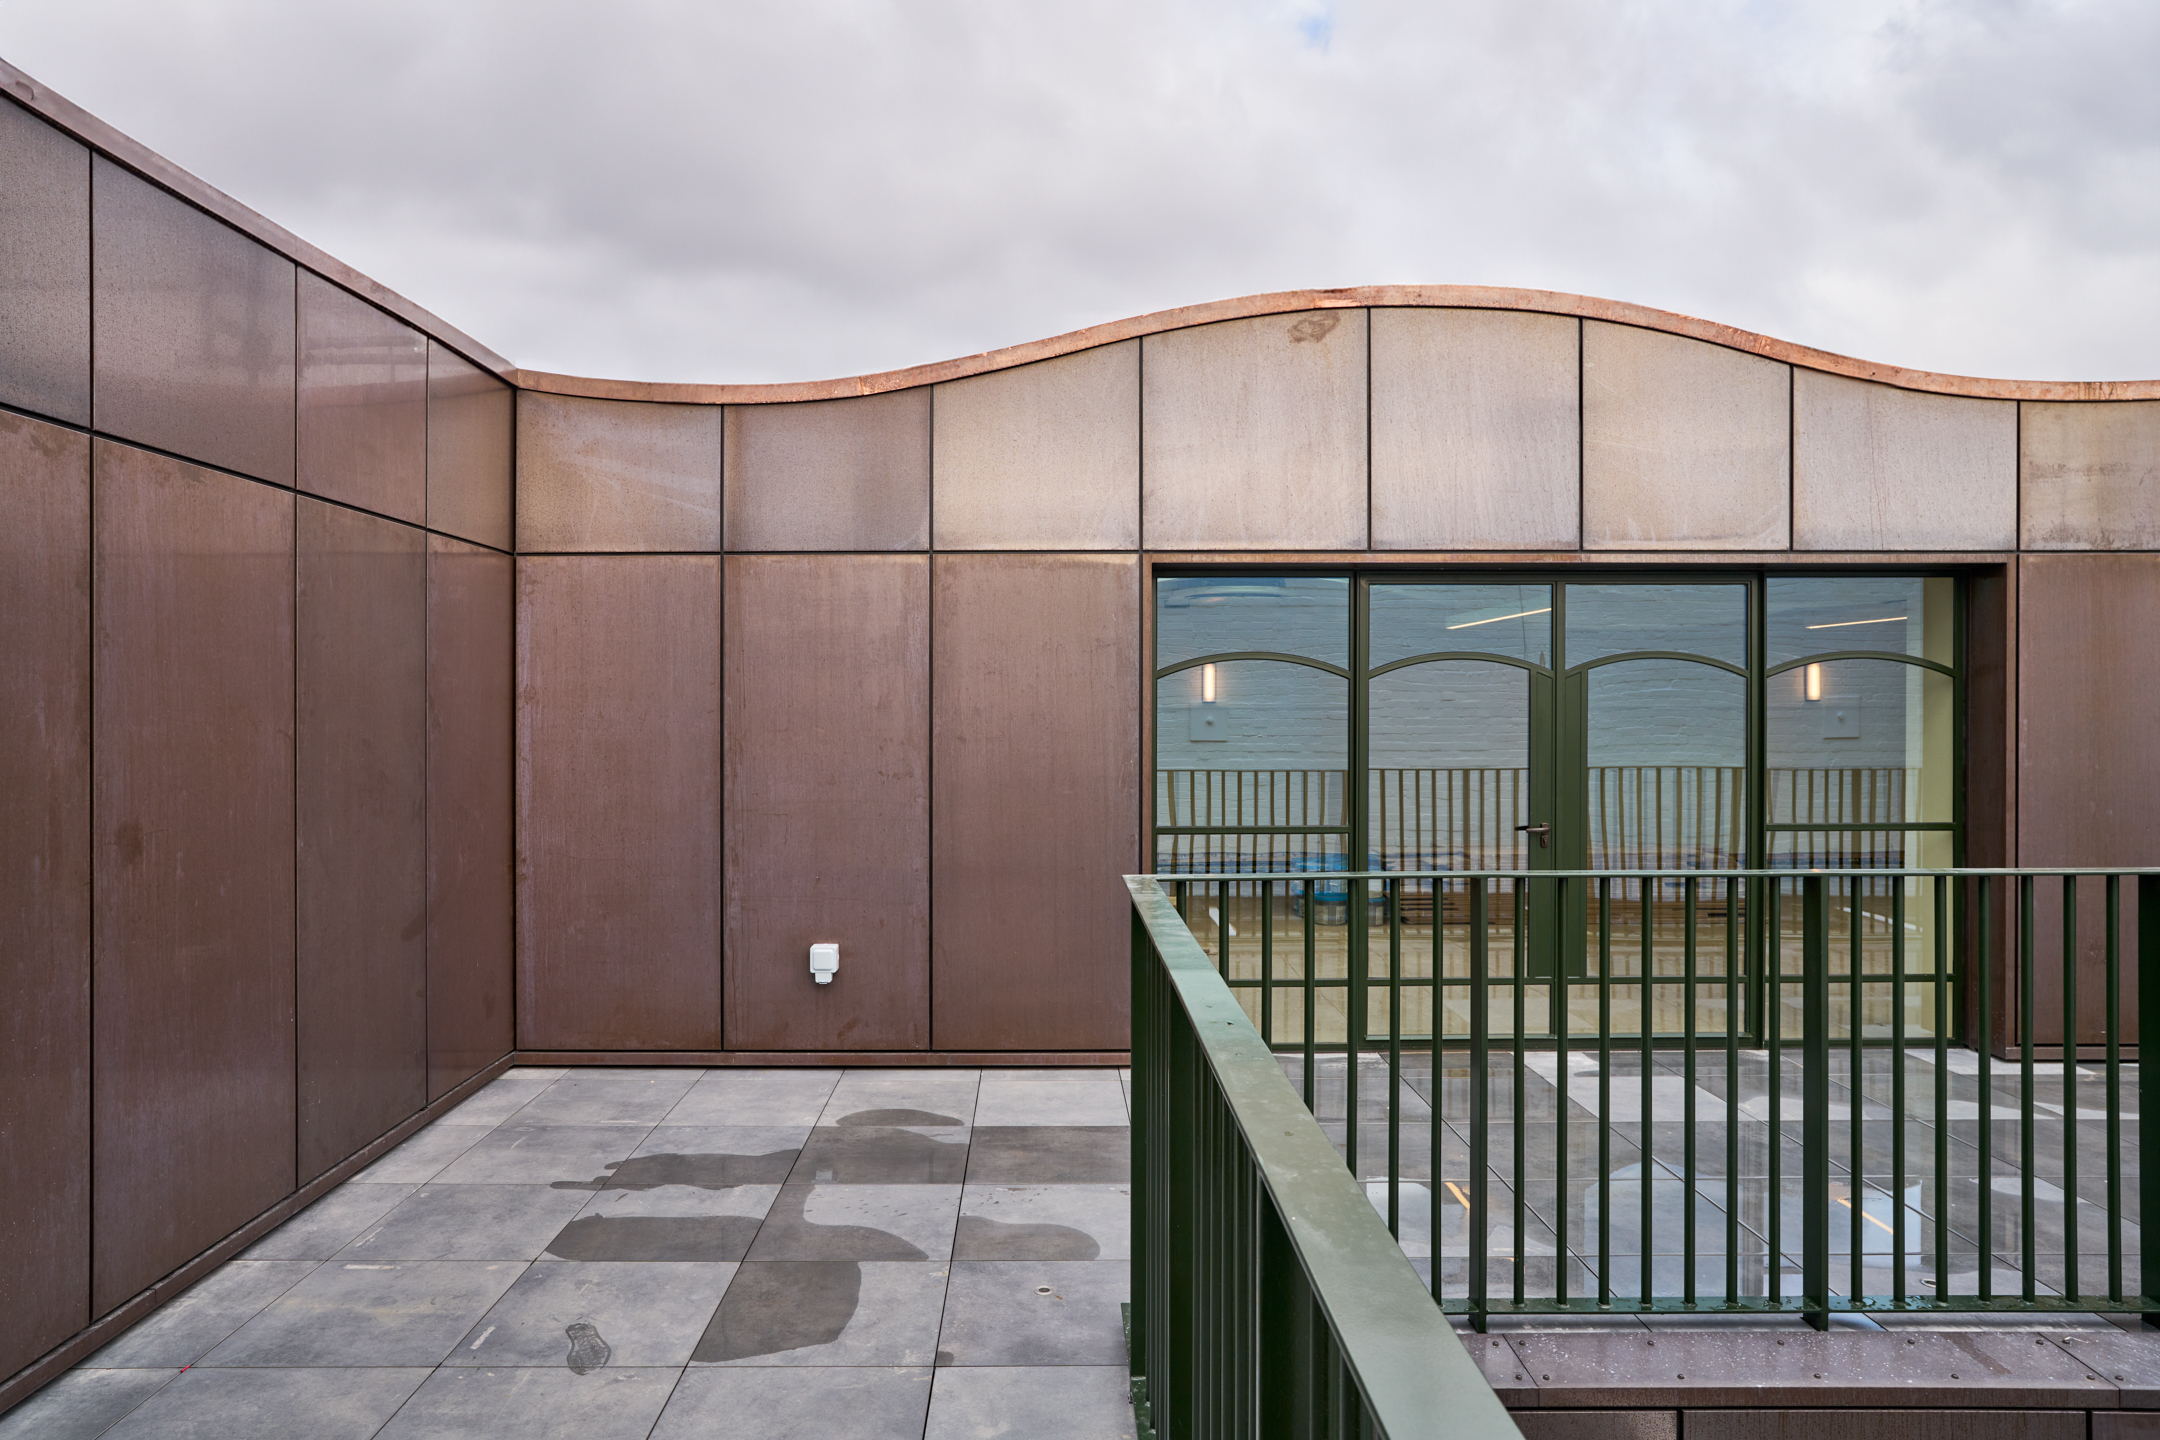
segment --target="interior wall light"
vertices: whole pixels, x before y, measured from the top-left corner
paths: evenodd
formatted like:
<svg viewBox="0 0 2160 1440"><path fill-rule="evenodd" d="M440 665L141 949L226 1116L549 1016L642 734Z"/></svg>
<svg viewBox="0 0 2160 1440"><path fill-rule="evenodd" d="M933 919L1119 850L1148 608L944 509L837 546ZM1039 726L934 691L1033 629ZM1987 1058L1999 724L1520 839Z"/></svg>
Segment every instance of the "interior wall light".
<svg viewBox="0 0 2160 1440"><path fill-rule="evenodd" d="M1214 703L1217 697L1216 686L1216 666L1210 663L1202 666L1202 699L1204 703Z"/></svg>
<svg viewBox="0 0 2160 1440"><path fill-rule="evenodd" d="M1811 663L1806 667L1805 678L1805 697L1807 701L1813 702L1822 700L1822 666L1818 663Z"/></svg>

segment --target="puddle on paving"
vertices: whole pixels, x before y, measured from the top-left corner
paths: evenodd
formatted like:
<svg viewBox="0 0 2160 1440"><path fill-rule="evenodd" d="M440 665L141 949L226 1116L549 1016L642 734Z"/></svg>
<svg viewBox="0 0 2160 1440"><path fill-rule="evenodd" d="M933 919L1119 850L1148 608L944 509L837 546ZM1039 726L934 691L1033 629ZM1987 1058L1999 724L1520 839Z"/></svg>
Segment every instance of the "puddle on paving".
<svg viewBox="0 0 2160 1440"><path fill-rule="evenodd" d="M568 1190L648 1190L673 1184L715 1190L744 1185L784 1183L800 1152L791 1148L757 1155L718 1153L690 1154L660 1154L637 1156L603 1166L612 1173L584 1181L553 1181L552 1188Z"/></svg>
<svg viewBox="0 0 2160 1440"><path fill-rule="evenodd" d="M959 1220L954 1257L966 1260L1094 1260L1100 1257L1100 1246L1093 1236L1077 1228L1051 1223L1025 1223L1003 1222L979 1216L963 1215Z"/></svg>
<svg viewBox="0 0 2160 1440"><path fill-rule="evenodd" d="M834 1343L853 1319L860 1300L861 1266L852 1262L773 1262L745 1265L736 1276L691 1356L693 1362L711 1363L752 1358Z"/></svg>
<svg viewBox="0 0 2160 1440"><path fill-rule="evenodd" d="M965 1123L958 1118L915 1109L873 1109L854 1112L840 1118L834 1123L840 1126L934 1127L959 1127Z"/></svg>

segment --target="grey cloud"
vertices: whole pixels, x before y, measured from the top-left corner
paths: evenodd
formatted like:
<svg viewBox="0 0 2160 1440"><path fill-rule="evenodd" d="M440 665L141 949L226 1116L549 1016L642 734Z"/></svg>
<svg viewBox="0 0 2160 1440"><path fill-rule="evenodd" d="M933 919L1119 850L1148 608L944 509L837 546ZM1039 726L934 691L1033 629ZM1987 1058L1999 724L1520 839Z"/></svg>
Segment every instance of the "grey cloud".
<svg viewBox="0 0 2160 1440"><path fill-rule="evenodd" d="M261 0L0 0L0 54L170 157L531 367L648 378L756 381L850 374L968 353L1150 310L1265 289L1403 281L1517 284L1639 300L1874 359L1972 373L2085 378L2159 375L2160 94L2140 73L2160 47L2160 13L2133 3L1985 3L1518 0L1518 4L1109 0L1079 7L810 0L788 5L468 3L290 7Z"/></svg>

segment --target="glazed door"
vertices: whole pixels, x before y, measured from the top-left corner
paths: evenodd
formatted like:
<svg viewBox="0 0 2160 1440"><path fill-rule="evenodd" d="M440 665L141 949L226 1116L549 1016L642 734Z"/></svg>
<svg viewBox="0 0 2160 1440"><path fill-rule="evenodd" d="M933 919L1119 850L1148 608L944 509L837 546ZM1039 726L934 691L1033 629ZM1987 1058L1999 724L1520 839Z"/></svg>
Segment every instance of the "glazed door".
<svg viewBox="0 0 2160 1440"><path fill-rule="evenodd" d="M1695 884L1695 967L1699 981L1743 970L1742 886L1719 875L1748 865L1754 825L1749 779L1753 728L1750 681L1751 584L1738 578L1699 581L1621 580L1559 585L1560 799L1555 836L1567 869L1700 872ZM1685 976L1687 963L1687 878L1614 880L1610 886L1610 923L1601 925L1589 887L1574 887L1558 924L1568 976L1590 980L1606 965L1614 977ZM1713 984L1696 988L1695 1033L1723 1033L1739 989ZM1652 986L1654 1034L1679 1034L1687 1027L1682 985ZM1614 1030L1639 1034L1642 987L1615 988ZM1595 999L1587 988L1569 996L1584 1023L1593 1018Z"/></svg>
<svg viewBox="0 0 2160 1440"><path fill-rule="evenodd" d="M1561 777L1554 660L1555 587L1551 582L1369 581L1365 587L1359 748L1364 758L1361 803L1365 868L1386 871L1535 871L1556 868L1570 852L1560 807ZM1363 948L1368 974L1383 978L1399 953L1406 981L1469 976L1470 883L1444 880L1403 882L1395 910L1375 894ZM1508 975L1519 962L1530 975L1551 975L1560 936L1548 883L1501 881L1487 887L1492 975ZM1405 1034L1454 1033L1467 1029L1467 991L1418 986L1405 990L1405 1007L1439 1006L1440 1014L1405 1013ZM1387 1017L1374 1014L1368 1023L1384 1034Z"/></svg>
<svg viewBox="0 0 2160 1440"><path fill-rule="evenodd" d="M1699 963L1715 971L1727 949L1725 927L1738 923L1738 899L1714 873L1746 865L1751 825L1748 794L1750 585L1746 580L1463 583L1387 580L1366 582L1359 748L1363 757L1362 830L1367 868L1378 870L1697 870L1712 873L1698 883ZM1492 886L1492 974L1505 976L1519 960L1531 977L1591 978L1602 961L1590 889L1534 880ZM1467 975L1467 882L1406 883L1398 917L1375 905L1365 946L1370 974L1385 974L1389 949L1383 927L1396 922L1438 942L1403 948L1406 980L1414 963ZM1609 891L1616 924L1604 933L1615 976L1665 969L1668 928L1677 935L1685 881L1621 880ZM1652 1018L1661 1031L1682 1021L1659 1013ZM1615 1014L1618 1029L1639 1023ZM1406 1014L1406 1034L1422 1028Z"/></svg>

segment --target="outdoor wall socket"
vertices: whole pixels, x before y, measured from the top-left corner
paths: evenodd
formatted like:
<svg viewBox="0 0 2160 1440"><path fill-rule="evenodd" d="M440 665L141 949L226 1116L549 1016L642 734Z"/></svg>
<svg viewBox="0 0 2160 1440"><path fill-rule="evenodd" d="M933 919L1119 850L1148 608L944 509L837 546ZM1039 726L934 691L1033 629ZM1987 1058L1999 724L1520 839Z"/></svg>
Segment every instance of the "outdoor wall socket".
<svg viewBox="0 0 2160 1440"><path fill-rule="evenodd" d="M839 965L839 945L832 943L821 943L810 946L809 967L816 984L823 985L831 983Z"/></svg>

